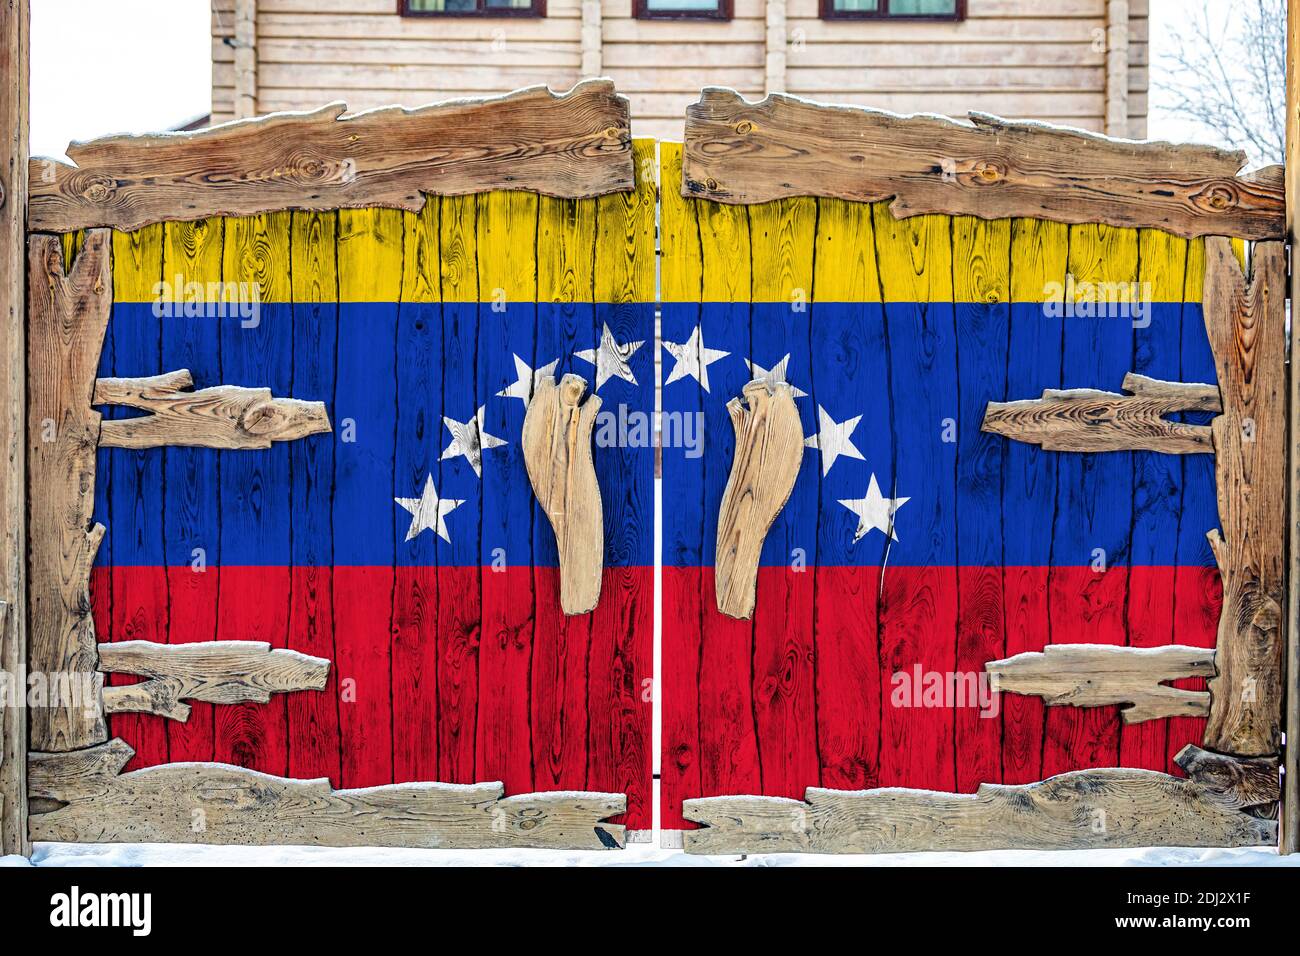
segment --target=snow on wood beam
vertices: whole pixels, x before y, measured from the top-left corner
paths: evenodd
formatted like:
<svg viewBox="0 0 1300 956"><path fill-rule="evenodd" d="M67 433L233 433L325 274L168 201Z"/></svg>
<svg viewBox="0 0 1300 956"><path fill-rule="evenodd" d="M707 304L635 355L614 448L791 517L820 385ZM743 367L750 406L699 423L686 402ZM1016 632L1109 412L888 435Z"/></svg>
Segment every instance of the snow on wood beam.
<svg viewBox="0 0 1300 956"><path fill-rule="evenodd" d="M140 449L164 446L188 446L227 449L266 449L275 441L289 441L332 430L324 403L272 397L270 389L225 385L187 392L193 385L191 373L184 369L156 376L137 378L104 378L96 380L93 401L95 405L123 405L151 412L148 416L102 421L98 443L104 447Z"/></svg>
<svg viewBox="0 0 1300 956"><path fill-rule="evenodd" d="M995 690L1041 697L1047 705L1089 707L1120 705L1124 722L1129 724L1172 716L1203 717L1209 713L1210 693L1165 686L1164 682L1183 678L1215 676L1213 650L1176 645L1147 648L1106 645L1048 645L1043 652L1027 652L985 664L985 669L993 678Z"/></svg>
<svg viewBox="0 0 1300 956"><path fill-rule="evenodd" d="M31 753L27 769L34 841L199 843L209 844L471 848L617 849L625 845L625 827L604 821L627 810L624 794L564 791L506 796L501 782L468 784L408 783L335 791L327 779L288 779L229 765L209 763L175 763L120 773L135 752L119 738L105 744L68 754Z"/></svg>
<svg viewBox="0 0 1300 956"><path fill-rule="evenodd" d="M330 661L285 649L272 649L268 643L248 641L219 641L164 645L148 641L134 640L99 645L100 672L107 673L126 673L150 678L138 684L103 688L104 713L140 712L158 715L185 722L191 710L182 700L197 700L220 704L232 704L246 701L267 703L272 693L325 689Z"/></svg>
<svg viewBox="0 0 1300 956"><path fill-rule="evenodd" d="M413 109L391 107L347 115L344 103L334 103L311 112L278 113L192 132L113 136L68 146L67 154L76 165L34 159L28 226L33 231L65 232L96 225L128 231L159 221L189 221L215 216L241 216L288 209L323 211L375 207L421 210L427 195L467 195L499 190L525 190L569 200L635 190L628 101L606 79L585 80L561 95L541 85L496 97L440 103Z"/></svg>
<svg viewBox="0 0 1300 956"><path fill-rule="evenodd" d="M1223 847L1276 845L1278 822L1244 811L1268 795L1258 768L1226 770L1212 761L1188 759L1189 780L1150 770L1110 768L1070 772L1028 785L982 784L974 794L955 794L901 788L849 791L808 788L803 801L777 797L723 796L685 800L684 817L705 827L684 834L686 852L703 854L777 852L870 853L1012 849L1092 849L1161 846L1200 846Z"/></svg>
<svg viewBox="0 0 1300 956"><path fill-rule="evenodd" d="M1068 223L1103 223L1119 227L1156 228L1185 237L1224 235L1247 239L1279 239L1285 232L1285 203L1279 166L1241 176L1246 154L1211 147L1125 140L1035 122L1011 121L980 113L969 113L969 123L931 115L907 116L850 106L821 104L775 93L754 104L732 89L710 87L686 111L682 195L733 204L750 204L798 196L816 196L868 202L891 200L891 212L898 218L930 213L986 218L1029 217Z"/></svg>
<svg viewBox="0 0 1300 956"><path fill-rule="evenodd" d="M1175 454L1214 453L1210 426L1170 421L1164 416L1182 412L1219 412L1221 403L1217 386L1166 382L1129 372L1121 385L1128 395L1092 389L1045 390L1041 398L988 404L982 430L1026 443L1041 445L1044 450L1074 452L1147 451Z"/></svg>

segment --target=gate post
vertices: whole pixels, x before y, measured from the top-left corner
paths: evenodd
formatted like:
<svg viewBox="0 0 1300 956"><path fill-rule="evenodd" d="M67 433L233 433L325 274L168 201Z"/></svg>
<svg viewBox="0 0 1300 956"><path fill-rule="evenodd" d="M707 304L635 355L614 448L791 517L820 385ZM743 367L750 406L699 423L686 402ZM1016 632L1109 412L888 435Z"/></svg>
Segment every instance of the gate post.
<svg viewBox="0 0 1300 956"><path fill-rule="evenodd" d="M29 135L29 0L5 0L0 3L0 123L4 153L0 167L0 854L29 854L26 789L27 715L24 707L26 654L25 425L26 421L25 342L25 217L27 198Z"/></svg>
<svg viewBox="0 0 1300 956"><path fill-rule="evenodd" d="M1300 587L1296 586L1300 578L1300 376L1297 372L1297 352L1292 344L1289 383L1289 524L1287 573L1286 577L1287 611L1284 627L1285 654L1284 689L1284 725L1285 735L1280 853L1300 852ZM1287 239L1290 245L1291 269L1289 288L1294 323L1300 296L1300 264L1296 263L1297 222L1300 200L1300 0L1288 0L1286 35L1286 70L1287 74L1285 172ZM1293 344L1297 339L1293 325L1291 335Z"/></svg>

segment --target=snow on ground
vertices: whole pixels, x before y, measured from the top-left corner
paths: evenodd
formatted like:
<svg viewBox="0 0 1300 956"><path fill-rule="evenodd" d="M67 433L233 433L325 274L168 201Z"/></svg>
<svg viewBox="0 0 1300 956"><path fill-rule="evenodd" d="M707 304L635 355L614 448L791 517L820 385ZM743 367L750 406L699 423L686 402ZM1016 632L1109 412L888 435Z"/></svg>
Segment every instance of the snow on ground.
<svg viewBox="0 0 1300 956"><path fill-rule="evenodd" d="M1300 867L1300 855L1281 857L1272 848L1214 849L1153 848L1130 850L1042 851L1007 850L970 853L920 853L832 856L777 854L745 857L727 856L703 857L645 844L630 845L625 851L435 850L369 848L268 847L141 844L86 844L36 843L31 864L37 866L378 866L684 866L707 867L831 866L919 867L923 866L1293 866ZM28 866L21 857L0 857L0 866Z"/></svg>

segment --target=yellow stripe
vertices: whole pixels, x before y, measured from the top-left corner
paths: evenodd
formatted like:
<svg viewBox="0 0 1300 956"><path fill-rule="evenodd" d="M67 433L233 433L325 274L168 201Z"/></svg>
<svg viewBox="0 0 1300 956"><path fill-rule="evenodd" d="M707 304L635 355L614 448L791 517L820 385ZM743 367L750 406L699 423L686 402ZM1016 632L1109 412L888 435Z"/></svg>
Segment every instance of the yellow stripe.
<svg viewBox="0 0 1300 956"><path fill-rule="evenodd" d="M223 266L224 301L250 302L255 300L265 303L291 301L289 274L291 212L283 211L244 217L231 217L226 220L224 233Z"/></svg>
<svg viewBox="0 0 1300 956"><path fill-rule="evenodd" d="M880 302L880 284L877 269L871 204L832 199L820 199L815 242L815 271L814 286L815 300L823 302Z"/></svg>
<svg viewBox="0 0 1300 956"><path fill-rule="evenodd" d="M320 303L338 301L338 280L336 260L336 246L338 226L338 213L326 212L294 211L291 224L292 270L291 280L293 301L297 303Z"/></svg>
<svg viewBox="0 0 1300 956"><path fill-rule="evenodd" d="M1076 302L1100 301L1131 302L1136 292L1139 250L1137 230L1113 227L1101 224L1085 224L1070 227L1069 244L1069 271L1072 283L1070 293Z"/></svg>
<svg viewBox="0 0 1300 956"><path fill-rule="evenodd" d="M476 228L477 246L478 291L480 302L535 302L537 294L536 265L536 244L538 209L537 197L528 193L496 191L478 197Z"/></svg>
<svg viewBox="0 0 1300 956"><path fill-rule="evenodd" d="M703 270L703 302L750 302L752 289L751 268L752 263L748 208L694 200L687 202L696 203Z"/></svg>
<svg viewBox="0 0 1300 956"><path fill-rule="evenodd" d="M1188 240L1156 229L1144 229L1139 232L1140 280L1141 294L1146 301L1164 303L1181 302L1186 288L1186 271L1188 256Z"/></svg>
<svg viewBox="0 0 1300 956"><path fill-rule="evenodd" d="M164 224L163 250L162 255L163 301L183 303L218 302L222 300L223 236L224 224L220 216L189 222L171 222Z"/></svg>
<svg viewBox="0 0 1300 956"><path fill-rule="evenodd" d="M664 302L697 302L702 300L702 253L699 236L698 211L700 203L682 198L680 190L682 174L682 144L664 142L659 147L662 188L660 199L661 256L660 263L660 281L661 297Z"/></svg>
<svg viewBox="0 0 1300 956"><path fill-rule="evenodd" d="M953 300L951 225L951 216L924 215L898 220L890 213L887 202L875 203L874 220L880 277L885 301L900 302L949 302Z"/></svg>
<svg viewBox="0 0 1300 956"><path fill-rule="evenodd" d="M428 197L421 212L403 212L404 250L401 298L403 302L423 303L438 302L441 298L441 274L439 224L439 204L436 197Z"/></svg>
<svg viewBox="0 0 1300 956"><path fill-rule="evenodd" d="M73 262L84 244L85 236L85 229L60 234L60 241L63 253L63 262L65 274L69 272Z"/></svg>
<svg viewBox="0 0 1300 956"><path fill-rule="evenodd" d="M794 198L753 205L749 209L750 241L752 257L759 267L753 273L753 299L759 302L808 302L811 296L817 213L816 199Z"/></svg>
<svg viewBox="0 0 1300 956"><path fill-rule="evenodd" d="M129 233L113 231L113 294L115 302L152 302L156 299L163 272L163 247L164 229L162 223L145 226L134 232Z"/></svg>
<svg viewBox="0 0 1300 956"><path fill-rule="evenodd" d="M404 227L402 211L391 209L370 208L357 210L340 210L338 228L338 277L340 302L398 302L401 293L403 276L403 249Z"/></svg>
<svg viewBox="0 0 1300 956"><path fill-rule="evenodd" d="M538 300L544 302L570 303L592 301L594 293L594 270L596 235L596 203L589 200L565 200L542 196L539 201L537 234L538 252Z"/></svg>
<svg viewBox="0 0 1300 956"><path fill-rule="evenodd" d="M445 302L479 302L476 241L477 200L475 196L455 197L443 197L440 201L440 244L439 248L442 297Z"/></svg>
<svg viewBox="0 0 1300 956"><path fill-rule="evenodd" d="M1202 303L1205 272L1206 264L1204 239L1194 239L1189 242L1187 260L1183 301L1191 303Z"/></svg>
<svg viewBox="0 0 1300 956"><path fill-rule="evenodd" d="M1003 219L990 221L967 216L953 218L954 273L953 277L955 301L965 303L995 304L1010 302L1011 288L1011 220Z"/></svg>
<svg viewBox="0 0 1300 956"><path fill-rule="evenodd" d="M613 194L596 199L595 301L606 303L633 302L654 302L654 213L656 198L653 169L654 140L638 139L633 141L633 156L636 173L636 192Z"/></svg>

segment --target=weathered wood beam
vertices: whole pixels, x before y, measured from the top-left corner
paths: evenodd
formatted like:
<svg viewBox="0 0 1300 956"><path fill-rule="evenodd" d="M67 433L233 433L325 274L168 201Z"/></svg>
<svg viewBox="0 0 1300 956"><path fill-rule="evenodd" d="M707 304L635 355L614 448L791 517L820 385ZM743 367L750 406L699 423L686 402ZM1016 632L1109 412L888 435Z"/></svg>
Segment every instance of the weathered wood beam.
<svg viewBox="0 0 1300 956"><path fill-rule="evenodd" d="M1010 121L973 112L968 123L928 115L908 116L848 106L822 105L775 93L753 104L732 89L707 88L686 111L682 195L740 205L796 196L818 196L870 202L892 199L891 210L899 218L928 213L977 216L982 218L1033 217L1069 223L1105 223L1116 226L1158 228L1182 236L1228 235L1248 239L1276 239L1284 236L1284 195L1276 171L1263 176L1240 175L1246 154L1211 147L1133 142L1039 123Z"/></svg>
<svg viewBox="0 0 1300 956"><path fill-rule="evenodd" d="M758 564L763 543L777 515L788 501L801 464L805 438L789 384L752 381L743 388L744 405L739 397L731 399L726 406L735 432L735 448L732 466L720 505L716 545L715 586L717 607L722 614L741 619L751 618L755 608Z"/></svg>
<svg viewBox="0 0 1300 956"><path fill-rule="evenodd" d="M32 753L29 762L29 791L32 802L31 832L34 840L85 842L175 842L213 844L478 848L615 849L624 846L625 827L604 820L627 810L624 794L580 792L533 793L506 797L501 782L469 784L410 783L335 791L327 779L291 780L229 765L206 763L177 763L120 773L134 752L124 741L116 740L87 750L60 754Z"/></svg>
<svg viewBox="0 0 1300 956"><path fill-rule="evenodd" d="M1219 675L1210 682L1211 708L1204 739L1207 749L1242 756L1260 756L1280 753L1282 706L1284 563L1287 481L1285 251L1282 242L1256 243L1252 252L1249 283L1226 238L1207 239L1203 311L1223 399L1223 412L1212 421L1220 529L1209 534L1223 581L1223 605L1218 629L1216 659Z"/></svg>
<svg viewBox="0 0 1300 956"><path fill-rule="evenodd" d="M0 4L0 135L4 146L0 156L0 606L0 674L25 676L27 653L27 581L25 440L27 398L25 371L25 286L26 264L25 222L28 188L29 116L29 0ZM0 855L30 854L26 820L25 754L27 750L27 714L22 706L0 706Z"/></svg>
<svg viewBox="0 0 1300 956"><path fill-rule="evenodd" d="M686 852L707 854L772 852L869 853L1011 849L1089 849L1161 846L1264 846L1276 842L1278 823L1243 811L1260 798L1260 776L1252 767L1247 784L1210 762L1192 760L1188 780L1155 771L1112 768L1070 772L1028 785L981 785L973 795L898 788L846 792L808 787L804 801L776 797L728 796L685 800L684 817L705 827L684 833Z"/></svg>
<svg viewBox="0 0 1300 956"><path fill-rule="evenodd" d="M995 690L1041 697L1048 705L1086 707L1121 705L1121 714L1126 724L1174 716L1203 717L1209 713L1210 693L1169 687L1162 682L1191 677L1212 677L1215 673L1213 650L1177 645L1146 648L1108 645L1066 645L1048 645L1043 652L1027 652L985 664L985 669L992 677Z"/></svg>
<svg viewBox="0 0 1300 956"><path fill-rule="evenodd" d="M1211 427L1167 420L1165 416L1185 411L1220 411L1220 398L1217 386L1166 382L1129 372L1121 385L1128 395L1092 389L1045 390L1041 398L988 404L981 430L1027 443L1040 445L1044 450L1077 452L1148 451L1176 454L1213 453Z"/></svg>
<svg viewBox="0 0 1300 956"><path fill-rule="evenodd" d="M190 707L181 701L197 700L226 705L246 701L267 703L272 693L325 689L330 661L286 649L272 649L268 643L251 641L218 641L171 645L135 640L99 645L99 670L104 673L126 673L150 678L138 684L103 688L104 713L140 712L154 714L185 722L190 714Z"/></svg>
<svg viewBox="0 0 1300 956"><path fill-rule="evenodd" d="M1175 756L1174 761L1191 779L1233 799L1239 808L1265 807L1276 803L1281 797L1279 763L1278 757L1252 758L1237 758L1207 751L1189 743Z"/></svg>
<svg viewBox="0 0 1300 956"><path fill-rule="evenodd" d="M270 389L225 385L190 391L194 383L190 371L184 369L156 376L137 378L101 378L94 383L94 405L122 405L148 411L150 415L102 422L99 437L100 446L135 449L165 446L189 446L228 449L265 449L276 441L289 441L332 430L324 403L272 397Z"/></svg>
<svg viewBox="0 0 1300 956"><path fill-rule="evenodd" d="M90 700L66 694L29 709L31 748L46 751L76 750L108 739L98 694L103 683L97 667L97 647L88 588L91 567L105 528L91 522L94 497L96 447L100 430L100 415L90 405L98 362L112 303L111 243L109 230L90 230L67 275L59 236L35 234L28 241L28 444L30 619L29 670L51 678L58 675L82 677Z"/></svg>
<svg viewBox="0 0 1300 956"><path fill-rule="evenodd" d="M602 501L592 459L592 430L602 402L596 394L579 404L588 385L582 377L568 373L557 387L553 376L543 376L537 382L527 408L522 430L522 444L529 481L554 531L559 556L561 606L566 615L586 614L596 607L601 592L604 550Z"/></svg>
<svg viewBox="0 0 1300 956"><path fill-rule="evenodd" d="M1284 728L1287 741L1300 742L1300 570L1300 375L1295 356L1290 364L1288 453L1289 559L1287 579L1287 622L1284 632L1286 643L1286 712ZM1300 310L1300 205L1300 0L1287 0L1285 189L1287 200L1287 239L1291 255L1289 292L1294 317ZM1285 748L1285 788L1280 853L1300 853L1300 746L1292 744Z"/></svg>
<svg viewBox="0 0 1300 956"><path fill-rule="evenodd" d="M628 103L606 79L584 81L562 95L537 86L499 97L454 101L413 109L392 107L343 116L347 106L338 102L312 112L274 114L191 132L109 137L69 146L67 153L76 166L39 160L44 176L34 176L28 224L34 230L63 232L96 225L131 231L151 222L253 214L286 209L315 210L380 207L420 210L427 194L464 195L502 189L531 191L562 198L586 198L635 189Z"/></svg>

